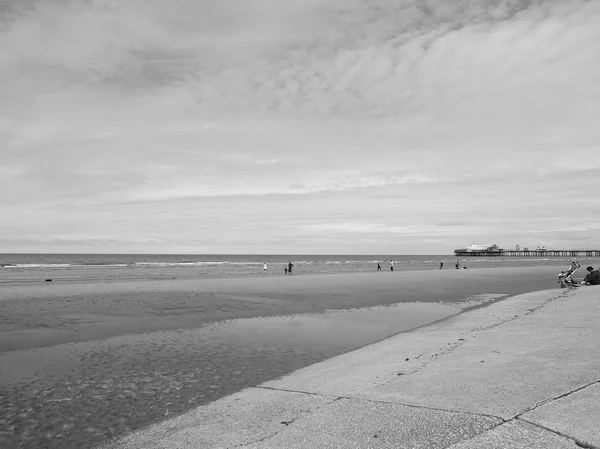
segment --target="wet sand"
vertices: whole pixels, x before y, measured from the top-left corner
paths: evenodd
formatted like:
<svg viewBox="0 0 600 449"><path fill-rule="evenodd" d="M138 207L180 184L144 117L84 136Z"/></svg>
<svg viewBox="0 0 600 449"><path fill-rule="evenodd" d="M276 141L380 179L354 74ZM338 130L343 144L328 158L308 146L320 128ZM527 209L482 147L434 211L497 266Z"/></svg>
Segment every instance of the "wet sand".
<svg viewBox="0 0 600 449"><path fill-rule="evenodd" d="M0 408L0 447L82 447L128 431L317 362L504 296L555 287L556 267L459 270L225 279L0 285L0 395L4 400Z"/></svg>

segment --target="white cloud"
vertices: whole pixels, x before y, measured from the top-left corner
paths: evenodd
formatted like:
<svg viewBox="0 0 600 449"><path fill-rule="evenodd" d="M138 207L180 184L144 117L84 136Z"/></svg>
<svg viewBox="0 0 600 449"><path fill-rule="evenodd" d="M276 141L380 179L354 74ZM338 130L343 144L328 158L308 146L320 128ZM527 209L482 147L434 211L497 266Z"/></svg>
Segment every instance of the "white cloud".
<svg viewBox="0 0 600 449"><path fill-rule="evenodd" d="M180 234L165 200L188 199L201 205L217 196L233 210L255 207L259 216L285 213L297 221L298 211L270 203L262 197L272 196L282 202L301 202L314 227L385 220L381 227L404 229L404 220L433 236L431 225L482 212L491 222L477 222L467 230L473 234L508 235L545 225L537 210L556 210L557 201L565 214L547 230L568 229L569 215L583 222L581 231L593 237L593 210L577 204L593 204L597 182L600 98L600 1L398 0L321 0L141 1L4 1L0 2L0 198L0 229L14 239L37 235L68 237L64 229L86 238L122 239L123 235L167 239ZM167 217L159 229L143 231L137 216L124 213L129 208L143 216L152 206ZM219 236L223 226L236 222L235 214L222 218L217 213L205 233L220 242L236 240ZM336 208L343 216L330 217L329 195L345 199ZM372 199L390 194L405 208ZM76 208L97 206L98 216L86 216ZM34 220L22 230L10 224L18 218ZM203 216L201 210L184 218L193 224ZM245 230L255 241L269 236ZM274 220L272 234L287 224ZM251 214L240 218L250 224L257 218ZM529 224L520 217L535 210ZM465 231L447 230L448 239ZM125 232L118 217L130 224ZM103 222L102 232L91 220Z"/></svg>

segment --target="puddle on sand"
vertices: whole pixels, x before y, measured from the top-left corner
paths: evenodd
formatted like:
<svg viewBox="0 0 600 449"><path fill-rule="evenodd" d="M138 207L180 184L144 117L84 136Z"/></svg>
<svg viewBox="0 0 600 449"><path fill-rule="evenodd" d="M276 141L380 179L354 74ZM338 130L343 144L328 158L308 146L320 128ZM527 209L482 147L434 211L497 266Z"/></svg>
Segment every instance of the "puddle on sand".
<svg viewBox="0 0 600 449"><path fill-rule="evenodd" d="M374 342L399 332L420 326L456 313L471 303L453 304L407 303L358 309L328 311L324 313L230 320L214 323L200 328L121 336L97 341L65 344L22 351L11 352L0 355L0 395L5 399L0 407L0 447L81 447L98 442L243 389L280 376L300 368Z"/></svg>

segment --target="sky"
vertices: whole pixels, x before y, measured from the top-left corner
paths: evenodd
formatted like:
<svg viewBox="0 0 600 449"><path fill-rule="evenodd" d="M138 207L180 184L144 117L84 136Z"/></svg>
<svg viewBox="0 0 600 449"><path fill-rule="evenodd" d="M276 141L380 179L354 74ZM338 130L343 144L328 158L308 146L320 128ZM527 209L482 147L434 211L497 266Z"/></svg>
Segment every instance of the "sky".
<svg viewBox="0 0 600 449"><path fill-rule="evenodd" d="M87 0L0 0L0 252L339 254L446 254L471 244L497 244L502 247L600 248L600 0Z"/></svg>

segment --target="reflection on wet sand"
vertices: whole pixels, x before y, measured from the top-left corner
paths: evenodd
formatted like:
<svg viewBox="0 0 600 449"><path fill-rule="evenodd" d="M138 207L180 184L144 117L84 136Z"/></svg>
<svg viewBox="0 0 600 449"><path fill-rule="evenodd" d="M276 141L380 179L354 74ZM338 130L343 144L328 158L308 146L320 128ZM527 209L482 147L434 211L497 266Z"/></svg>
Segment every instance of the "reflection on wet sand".
<svg viewBox="0 0 600 449"><path fill-rule="evenodd" d="M198 329L176 330L115 337L106 340L66 344L7 353L0 356L5 403L3 412L7 420L15 425L13 437L3 436L9 447L23 441L23 447L63 447L97 442L234 392L388 336L394 333L437 320L458 312L459 306L448 304L410 303L349 310L339 310L316 314L230 320L211 324Z"/></svg>

